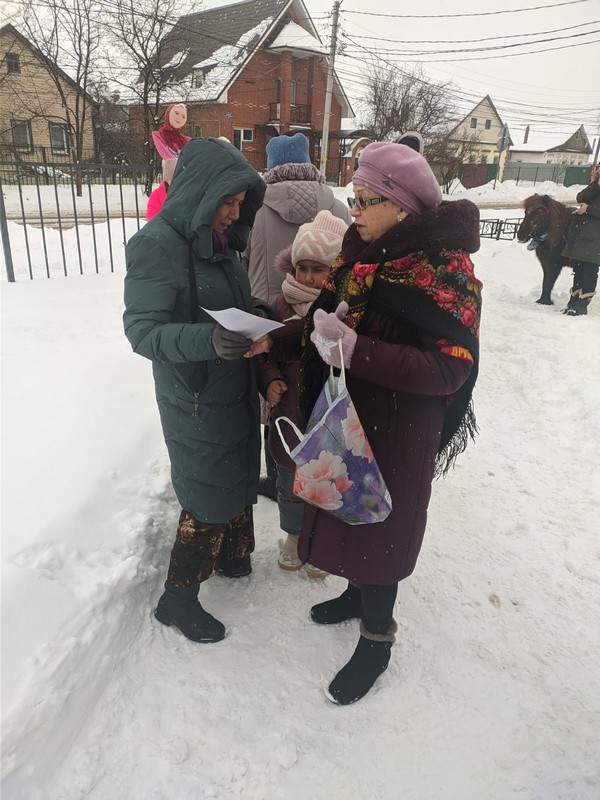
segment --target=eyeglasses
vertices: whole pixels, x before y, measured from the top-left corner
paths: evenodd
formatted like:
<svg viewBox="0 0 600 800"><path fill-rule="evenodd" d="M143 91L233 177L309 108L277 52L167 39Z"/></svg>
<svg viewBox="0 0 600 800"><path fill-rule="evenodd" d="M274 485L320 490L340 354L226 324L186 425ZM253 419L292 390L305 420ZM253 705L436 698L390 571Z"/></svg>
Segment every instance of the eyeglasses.
<svg viewBox="0 0 600 800"><path fill-rule="evenodd" d="M370 206L379 204L383 202L386 202L387 198L380 196L375 198L351 197L347 197L347 202L350 209L352 210L354 206L359 207L363 211Z"/></svg>

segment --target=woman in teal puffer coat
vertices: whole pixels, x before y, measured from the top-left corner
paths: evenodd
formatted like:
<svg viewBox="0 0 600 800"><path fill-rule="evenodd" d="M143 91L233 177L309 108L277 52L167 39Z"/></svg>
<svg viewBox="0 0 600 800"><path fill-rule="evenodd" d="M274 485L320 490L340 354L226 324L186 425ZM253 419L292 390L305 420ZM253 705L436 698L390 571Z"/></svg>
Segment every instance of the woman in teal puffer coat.
<svg viewBox="0 0 600 800"><path fill-rule="evenodd" d="M174 624L191 640L205 642L219 641L226 634L223 624L203 609L197 598L199 587L215 570L229 577L239 577L251 571L250 555L254 548L252 505L256 502L259 467L259 408L254 363L246 356L252 343L243 336L224 330L202 309L219 310L233 307L261 316L272 316L268 304L251 297L248 278L235 253L243 251L252 225L264 195L265 184L237 149L221 139L195 139L188 143L181 154L169 193L160 213L131 238L126 249L126 261L124 330L135 352L151 360L162 427L170 459L173 485L182 509L164 593L154 614L158 620L168 625Z"/></svg>

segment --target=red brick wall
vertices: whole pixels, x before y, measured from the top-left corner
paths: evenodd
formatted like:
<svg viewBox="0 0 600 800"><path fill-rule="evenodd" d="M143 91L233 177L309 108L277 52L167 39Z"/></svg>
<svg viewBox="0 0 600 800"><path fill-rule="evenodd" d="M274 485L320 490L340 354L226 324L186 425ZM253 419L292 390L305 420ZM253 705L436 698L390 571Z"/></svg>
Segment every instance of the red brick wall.
<svg viewBox="0 0 600 800"><path fill-rule="evenodd" d="M277 80L282 74L282 60L290 58L290 54L273 53L262 49L249 62L235 81L228 93L227 103L206 105L187 103L188 120L183 132L191 136L226 136L232 143L234 138L234 128L251 129L255 132L253 142L243 142L242 151L252 166L259 171L266 168L266 146L268 139L276 133L272 127L267 128L270 118L270 103L277 103ZM296 81L296 104L312 106L311 130L302 131L309 137L311 157L317 166L319 155L315 147L315 134L322 134L326 79L326 61L316 56L300 58L291 56L291 79ZM332 101L330 131L339 129L341 125L341 109L334 96ZM282 122L280 133L286 133L289 129L285 122L285 111L282 107ZM329 157L337 158L337 142L333 141ZM131 112L132 121L137 116L135 108ZM284 101L286 93L284 89L281 96Z"/></svg>

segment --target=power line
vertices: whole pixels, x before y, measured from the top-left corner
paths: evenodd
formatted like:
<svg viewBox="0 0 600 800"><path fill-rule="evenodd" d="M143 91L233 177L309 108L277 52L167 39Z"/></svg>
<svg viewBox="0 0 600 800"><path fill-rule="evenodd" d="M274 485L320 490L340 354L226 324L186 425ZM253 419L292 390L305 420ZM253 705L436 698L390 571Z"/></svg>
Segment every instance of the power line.
<svg viewBox="0 0 600 800"><path fill-rule="evenodd" d="M387 55L409 56L442 55L460 53L469 53L486 52L509 49L552 42L569 40L600 33L600 28L590 31L582 32L565 36L553 37L525 42L524 43L518 42L492 46L488 47L466 48L460 48L444 50L423 50L407 51L392 49L382 49L377 52L388 54ZM362 51L362 46L347 35L343 36L353 43ZM517 53L513 55L524 55L521 53ZM545 51L531 51L534 52L547 52Z"/></svg>
<svg viewBox="0 0 600 800"><path fill-rule="evenodd" d="M417 39L410 40L394 39L390 39L378 36L352 35L355 40L371 40L389 42L394 42L398 44L444 44L475 43L510 38L525 38L531 36L539 36L554 33L563 32L593 24L597 24L597 20L578 24L573 26L532 33L522 34L508 34L499 36L485 37L477 39L449 40L435 40Z"/></svg>
<svg viewBox="0 0 600 800"><path fill-rule="evenodd" d="M586 42L579 42L571 44L529 51L521 53L506 53L497 55L483 56L475 56L471 58L465 58L467 57L449 59L443 58L432 61L433 64L442 63L451 63L469 61L477 61L513 57L541 54L542 53L551 52L594 44L600 42L600 38ZM417 52L408 56L409 61L415 56L422 55Z"/></svg>
<svg viewBox="0 0 600 800"><path fill-rule="evenodd" d="M540 98L545 94L549 96L549 102L553 103L561 97L582 97L581 102L592 102L596 100L597 93L591 98L591 89L581 89L576 82L567 89L559 89L555 86L543 86L532 82L530 73L526 82L505 79L503 76L483 74L479 69L474 73L472 69L462 67L462 63L469 61L481 61L482 59L473 57L462 59L454 58L431 60L426 66L431 67L439 74L448 76L454 81L483 84L483 88L477 92L478 96L488 93L500 85L503 92L514 92L521 96L530 94ZM364 22L357 23L346 19L344 27L350 26L357 31L351 37L358 41L367 32L373 34L373 39L380 39L376 30L366 28ZM406 63L413 64L419 62L420 57L406 57ZM360 56L365 52L364 46L354 41L355 45L360 48ZM445 63L452 64L454 68L450 70L442 68ZM521 53L510 53L509 56L515 57ZM534 54L542 51L533 51ZM354 60L358 55L353 55Z"/></svg>
<svg viewBox="0 0 600 800"><path fill-rule="evenodd" d="M477 12L457 14L434 14L426 15L400 14L385 14L373 12L352 11L347 9L342 12L345 14L351 14L365 16L406 19L427 19L450 18L481 17L518 13L536 10L549 9L589 2L591 0L567 0L569 1L549 5L545 5L515 9L510 9L487 12Z"/></svg>

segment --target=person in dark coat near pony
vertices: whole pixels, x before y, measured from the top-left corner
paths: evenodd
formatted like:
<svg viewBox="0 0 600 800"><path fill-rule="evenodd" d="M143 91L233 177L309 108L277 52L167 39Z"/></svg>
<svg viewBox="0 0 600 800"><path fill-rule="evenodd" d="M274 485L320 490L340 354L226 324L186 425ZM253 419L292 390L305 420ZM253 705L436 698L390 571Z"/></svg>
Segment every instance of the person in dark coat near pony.
<svg viewBox="0 0 600 800"><path fill-rule="evenodd" d="M440 188L424 157L401 143L371 143L362 151L353 181L356 198L349 200L354 221L344 238L341 252L321 293L309 313L303 334L300 391L306 422L331 365L340 367L338 339L342 340L348 390L391 495L393 509L387 520L374 524L350 526L321 510L306 507L299 545L300 559L349 580L343 595L312 607L312 621L326 625L360 617L360 637L354 654L329 685L328 698L344 706L363 697L387 666L398 626L392 617L399 583L413 572L424 536L433 475L445 474L476 429L471 398L478 372L481 287L469 255L479 249L479 211L474 204L466 200L442 203ZM287 331L272 334L273 348L289 354L298 345Z"/></svg>
<svg viewBox="0 0 600 800"><path fill-rule="evenodd" d="M600 166L596 166L592 171L590 184L576 195L576 201L581 204L574 214L572 223L567 235L567 242L562 254L569 259L573 267L573 283L570 292L570 299L564 313L570 316L586 315L589 304L596 291L600 261Z"/></svg>

